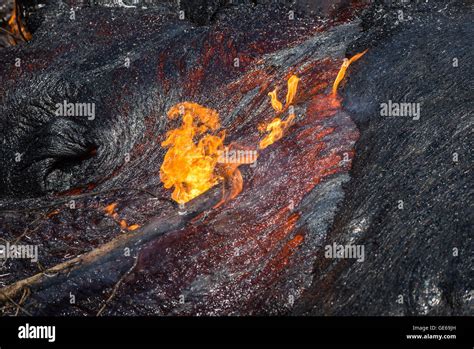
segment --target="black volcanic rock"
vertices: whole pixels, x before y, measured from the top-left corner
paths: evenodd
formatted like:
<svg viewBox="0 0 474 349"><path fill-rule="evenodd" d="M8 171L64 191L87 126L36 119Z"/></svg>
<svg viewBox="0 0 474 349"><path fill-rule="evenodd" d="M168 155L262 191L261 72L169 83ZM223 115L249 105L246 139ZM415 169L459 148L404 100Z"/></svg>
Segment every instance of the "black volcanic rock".
<svg viewBox="0 0 474 349"><path fill-rule="evenodd" d="M331 315L472 315L473 264L472 259L473 242L472 229L474 220L473 201L473 98L470 90L473 80L472 12L444 4L429 10L414 12L412 6L406 10L413 18L393 26L392 31L377 36L363 60L351 74L344 92L344 106L354 118L362 134L356 146L356 156L351 173L352 180L345 186L346 196L325 243L349 243L365 245L365 262L325 259L322 251L316 263L312 288L305 293L295 310L295 314ZM381 116L381 103L396 102L419 103L421 108L420 119L414 121L412 116ZM367 37L362 36L353 45L352 51L359 52L367 43ZM385 22L379 27L375 26L368 28L372 33L381 32L390 26ZM404 209L398 208L402 200ZM370 25L363 22L362 27Z"/></svg>
<svg viewBox="0 0 474 349"><path fill-rule="evenodd" d="M375 0L358 20L357 16L365 1L320 1L326 12L319 18L315 2L269 4L265 1L181 1L187 15L182 20L173 1L159 1L145 9L100 5L98 0L79 7L76 1L44 1L48 5L32 12L29 21L34 35L31 42L1 50L0 119L0 238L40 246L40 266L25 260L8 260L1 269L3 287L122 238L124 234L116 219L104 214L104 207L115 202L118 218L141 225L124 241L83 267L41 278L21 306L33 315L96 315L103 307L105 315L230 315L282 314L341 315L472 315L472 161L472 99L469 88L472 84L472 15L465 1L395 4ZM217 186L189 203L184 214L160 183L159 172L165 151L161 145L167 131L179 125L164 116L173 104L190 100L217 110L230 141L254 149L261 136L257 127L275 117L266 95L276 86L284 93L289 75L297 74L302 78L295 102L297 120L282 140L259 152L257 167L241 166L245 186L240 196L215 209L221 188ZM342 107L328 95L342 59L369 48L367 54L348 69L348 77L341 87ZM364 245L364 260L325 258L325 247L334 243ZM95 104L95 117L56 115L56 104L65 101ZM381 103L419 103L421 116L381 116ZM17 312L7 301L2 310L5 315ZM294 20L288 17L288 9L300 11ZM76 296L77 304L70 306L70 293Z"/></svg>

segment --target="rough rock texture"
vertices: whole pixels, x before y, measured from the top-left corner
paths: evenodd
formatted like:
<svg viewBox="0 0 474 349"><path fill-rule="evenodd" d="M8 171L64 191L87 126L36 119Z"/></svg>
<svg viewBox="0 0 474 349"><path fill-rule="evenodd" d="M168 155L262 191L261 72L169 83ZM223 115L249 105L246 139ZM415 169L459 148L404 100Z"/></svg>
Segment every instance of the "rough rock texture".
<svg viewBox="0 0 474 349"><path fill-rule="evenodd" d="M470 45L472 14L465 2L396 5L377 1L366 10L361 21L355 18L364 1L335 1L334 13L326 0L321 3L330 17L315 19L313 3L266 5L264 1L246 1L231 6L225 1L182 2L187 14L183 21L174 3L165 1L147 9L77 5L75 1L50 2L29 18L34 36L30 43L1 50L0 121L0 156L3 162L0 172L0 235L5 240L40 245L40 264L10 259L2 266L0 283L4 286L102 246L124 235L117 221L104 213L104 207L115 201L119 218L142 226L130 240L82 268L42 278L46 281L30 287L30 292L14 296L31 315L93 315L97 314L122 315L322 314L327 315L472 314L472 261L468 255L472 249L472 185L469 180L472 160L472 99L469 92L472 77ZM167 131L178 125L164 118L167 110L180 101L193 101L219 111L227 141L253 149L262 137L257 126L275 117L266 93L279 86L281 100L291 73L302 77L295 103L297 120L282 140L260 152L256 167L241 166L245 190L235 199L218 208L212 208L221 190L217 186L190 203L183 214L160 183L159 172L165 150L160 145ZM352 65L342 95L343 107L328 94L345 53L349 56L369 48L367 55ZM54 115L55 103L64 101L96 103L96 119ZM365 261L325 258L326 244L362 244L365 248ZM421 103L421 117L380 116L380 104L387 101ZM1 309L4 314L16 313L17 307L6 301ZM300 12L296 20L289 20L288 10L294 8ZM70 5L75 9L75 20L70 19ZM16 57L21 60L21 67L14 67ZM71 306L70 295L75 295L76 303Z"/></svg>
<svg viewBox="0 0 474 349"><path fill-rule="evenodd" d="M357 70L350 75L344 95L344 106L354 118L361 132L350 181L345 188L346 197L326 242L364 244L367 259L361 264L352 260L330 260L321 255L315 265L315 273L312 288L306 292L296 309L295 314L342 315L472 315L472 292L473 288L472 261L473 190L472 181L473 145L472 92L469 87L473 81L472 58L473 17L471 12L444 4L433 9L413 11L410 7L404 12L413 18L395 25L389 16L377 26L370 27L370 33L354 43L354 51L360 50L360 45L369 42L368 37L377 38ZM421 115L418 121L409 116L380 116L380 105L389 101L421 103ZM361 26L366 26L374 18L367 16ZM403 209L399 209L399 200L403 200ZM457 153L459 160L454 161Z"/></svg>
<svg viewBox="0 0 474 349"><path fill-rule="evenodd" d="M208 26L179 19L177 11L165 5L147 9L88 7L76 9L74 21L61 5L37 14L44 19L30 43L5 50L5 63L21 58L21 69L2 70L2 126L11 131L2 136L0 151L8 166L2 167L2 235L7 240L40 245L40 265L31 264L28 260L8 260L4 268L10 272L1 280L6 285L98 247L123 234L116 220L103 212L106 205L115 202L118 218L143 227L128 244L131 254L126 256L122 245L85 268L53 276L30 288L31 294L21 303L30 314L96 314L112 291L115 283L137 262L106 308L103 314L283 314L310 283L316 248L324 237L342 195L341 184L346 180L358 133L349 115L341 110L339 101L328 94L342 61L346 47L358 34L357 24L342 24L340 19L324 21L307 18L289 19L287 6L242 5L223 8ZM292 74L297 74L301 79L294 104L297 120L282 140L260 152L256 167L242 166L244 190L237 198L214 210L204 206L198 218L183 216L176 225L178 208L160 182L159 171L165 151L160 145L168 131L179 124L164 117L170 107L182 101L193 101L219 111L227 141L253 150L263 136L258 128L276 117L267 94L277 86L284 101L287 80ZM95 103L96 118L54 115L55 105L63 101ZM198 199L211 202L212 192L207 192ZM131 12L142 21L140 28L131 19ZM77 298L75 306L69 302L71 292ZM23 154L18 163L13 156L17 151ZM7 304L3 312L17 311ZM140 238L149 231L153 238Z"/></svg>

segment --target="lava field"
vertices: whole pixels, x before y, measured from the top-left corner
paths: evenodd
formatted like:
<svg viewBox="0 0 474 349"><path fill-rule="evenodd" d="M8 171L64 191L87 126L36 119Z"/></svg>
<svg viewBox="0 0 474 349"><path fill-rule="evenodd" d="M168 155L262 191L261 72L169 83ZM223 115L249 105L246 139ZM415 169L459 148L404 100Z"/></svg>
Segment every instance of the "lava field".
<svg viewBox="0 0 474 349"><path fill-rule="evenodd" d="M0 308L3 315L55 316L180 315L465 315L472 316L473 130L473 14L471 1L382 1L374 0L263 1L127 1L32 0L9 2L0 9L0 128Z"/></svg>

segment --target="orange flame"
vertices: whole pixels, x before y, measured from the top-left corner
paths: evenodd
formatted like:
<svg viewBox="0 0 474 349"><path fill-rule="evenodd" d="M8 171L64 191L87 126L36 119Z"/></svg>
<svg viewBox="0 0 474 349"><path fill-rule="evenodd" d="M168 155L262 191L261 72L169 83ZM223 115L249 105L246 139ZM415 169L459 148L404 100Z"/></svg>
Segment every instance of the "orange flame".
<svg viewBox="0 0 474 349"><path fill-rule="evenodd" d="M268 132L270 132L265 138L260 141L259 146L260 149L264 149L270 145L277 141L283 137L284 133L291 125L295 117L294 113L290 115L286 121L283 121L278 117L274 119L267 125L266 130Z"/></svg>
<svg viewBox="0 0 474 349"><path fill-rule="evenodd" d="M218 159L219 152L223 150L224 132L216 136L208 132L216 131L220 126L219 114L214 110L206 108L196 103L188 102L182 102L171 108L168 112L168 119L175 119L182 115L182 123L180 127L168 132L166 140L162 142L161 146L169 148L166 154L160 170L160 177L166 189L173 187L172 199L181 204L185 203L200 195L218 183L223 178L217 175L215 170ZM196 143L197 137L201 138Z"/></svg>
<svg viewBox="0 0 474 349"><path fill-rule="evenodd" d="M169 119L176 119L181 116L182 122L181 126L168 132L165 139L161 144L164 148L169 148L165 155L163 163L160 169L160 178L166 189L174 188L172 195L172 199L181 205L204 193L222 180L224 185L222 200L214 207L219 207L222 203L234 198L243 190L243 179L238 167L243 163L249 164L255 162L256 156L236 162L221 161L222 154L231 151L230 147L224 146L225 132L221 131L218 135L214 134L220 127L219 115L216 111L192 102L183 102L172 107L167 114ZM281 138L293 121L295 116L292 111L286 121L276 118L262 129L269 133L260 143L261 150ZM288 89L285 108L289 107L295 97L299 80L298 76L292 75L288 81ZM272 107L277 113L284 110L282 103L278 100L277 89L269 93Z"/></svg>
<svg viewBox="0 0 474 349"><path fill-rule="evenodd" d="M243 180L241 172L238 168L239 164L234 163L232 164L224 164L220 166L219 171L223 175L224 181L223 189L222 194L222 198L214 207L215 209L219 207L226 202L233 199L238 196L241 192L243 188Z"/></svg>
<svg viewBox="0 0 474 349"><path fill-rule="evenodd" d="M292 103L297 91L298 84L300 80L296 75L292 75L288 81L288 91L286 97L286 105L288 106Z"/></svg>
<svg viewBox="0 0 474 349"><path fill-rule="evenodd" d="M134 224L129 226L126 221L126 220L123 219L119 220L119 216L117 212L115 212L116 206L117 208L117 203L113 203L108 205L104 208L104 211L107 215L112 217L115 221L119 223L121 229L126 230L132 231L138 229L140 226L138 224Z"/></svg>
<svg viewBox="0 0 474 349"><path fill-rule="evenodd" d="M283 106L281 102L278 100L277 93L277 88L276 88L271 92L267 94L271 97L271 104L273 108L276 112L280 112L283 110Z"/></svg>
<svg viewBox="0 0 474 349"><path fill-rule="evenodd" d="M24 25L21 20L21 15L18 11L18 5L15 0L12 14L8 22L11 32L14 36L22 39L26 41L30 41L32 37L30 33ZM16 41L12 38L10 41L12 45L16 45Z"/></svg>
<svg viewBox="0 0 474 349"><path fill-rule="evenodd" d="M113 203L108 205L104 208L105 213L109 215L113 215L115 209L117 205L117 203Z"/></svg>
<svg viewBox="0 0 474 349"><path fill-rule="evenodd" d="M127 223L126 221L122 219L119 224L120 224L120 226L122 229L126 229L127 227Z"/></svg>
<svg viewBox="0 0 474 349"><path fill-rule="evenodd" d="M290 127L296 117L292 111L291 113L286 121L282 121L278 116L270 122L266 127L261 127L265 131L270 133L262 139L259 144L259 149L264 149L270 145L277 141L283 137L285 131ZM288 91L286 97L286 108L292 103L297 91L298 84L300 79L296 75L292 75L289 79L287 83L288 87ZM276 94L276 89L268 95L272 98L271 103L273 108L277 113L283 110L282 104L278 100Z"/></svg>
<svg viewBox="0 0 474 349"><path fill-rule="evenodd" d="M287 83L288 87L288 89L286 97L286 104L285 106L287 107L292 103L297 91L297 87L300 80L296 75L292 75L289 79ZM271 104L273 108L276 112L280 112L284 109L282 104L278 99L277 95L278 89L276 88L271 92L267 94L271 97Z"/></svg>
<svg viewBox="0 0 474 349"><path fill-rule="evenodd" d="M367 48L366 50L362 52L355 55L349 59L345 58L343 62L336 78L333 84L332 91L332 95L335 96L337 95L337 90L340 83L343 79L345 77L346 71L350 65L351 64L361 58L368 50Z"/></svg>

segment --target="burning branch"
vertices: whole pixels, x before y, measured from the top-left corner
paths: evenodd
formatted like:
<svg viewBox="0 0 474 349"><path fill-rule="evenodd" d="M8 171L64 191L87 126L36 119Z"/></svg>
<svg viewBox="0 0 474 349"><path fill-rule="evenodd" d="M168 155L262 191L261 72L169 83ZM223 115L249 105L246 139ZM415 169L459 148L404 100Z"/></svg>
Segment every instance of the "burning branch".
<svg viewBox="0 0 474 349"><path fill-rule="evenodd" d="M183 121L180 127L168 132L166 140L162 142L162 146L169 148L160 170L160 176L165 188L175 187L171 198L180 204L183 204L205 192L223 179L216 175L215 169L218 159L218 152L223 150L223 144L225 135L222 131L218 136L211 133L219 129L220 125L219 115L216 111L191 102L184 102L175 106L168 111L168 119L175 119L181 116ZM196 142L197 137L201 138Z"/></svg>
<svg viewBox="0 0 474 349"><path fill-rule="evenodd" d="M215 206L217 207L227 200L235 198L241 191L243 186L243 180L238 167L242 164L248 164L248 160L226 161L221 161L222 154L227 154L232 147L224 146L225 131L215 134L220 127L220 121L218 112L192 102L184 102L176 105L167 112L168 118L172 120L181 117L182 123L180 127L168 132L166 139L160 144L168 149L160 170L160 177L166 189L174 188L172 199L180 204L183 204L207 191L219 182L224 182L223 199ZM287 82L288 88L285 107L277 98L277 89L269 93L271 104L277 113L289 108L290 114L287 120L283 121L277 117L263 129L270 133L259 143L259 148L263 149L283 137L284 132L290 127L295 117L293 110L291 106L297 91L299 79L296 75L292 75ZM251 163L256 160L256 155ZM225 189L230 186L230 190Z"/></svg>

